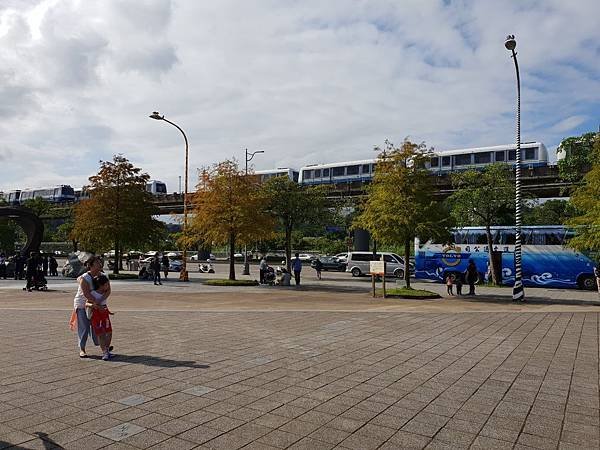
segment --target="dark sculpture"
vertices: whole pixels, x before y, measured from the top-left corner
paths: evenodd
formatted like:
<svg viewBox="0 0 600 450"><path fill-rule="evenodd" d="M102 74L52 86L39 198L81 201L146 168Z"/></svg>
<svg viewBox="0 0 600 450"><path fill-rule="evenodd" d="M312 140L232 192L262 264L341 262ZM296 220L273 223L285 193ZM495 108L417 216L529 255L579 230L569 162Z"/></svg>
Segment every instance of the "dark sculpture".
<svg viewBox="0 0 600 450"><path fill-rule="evenodd" d="M31 209L20 207L0 207L0 219L4 218L11 219L21 227L27 236L27 242L20 252L22 256L28 256L32 251L39 252L40 246L42 241L44 230L44 225L38 216Z"/></svg>

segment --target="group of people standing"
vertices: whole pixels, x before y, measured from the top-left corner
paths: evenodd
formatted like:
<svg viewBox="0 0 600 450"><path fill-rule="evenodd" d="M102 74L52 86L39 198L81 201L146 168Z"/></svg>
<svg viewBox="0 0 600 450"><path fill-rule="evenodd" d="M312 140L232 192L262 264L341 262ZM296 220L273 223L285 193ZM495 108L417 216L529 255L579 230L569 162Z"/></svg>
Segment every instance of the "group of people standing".
<svg viewBox="0 0 600 450"><path fill-rule="evenodd" d="M452 296L454 295L453 288L456 287L456 295L463 295L462 288L465 281L469 286L469 291L466 295L475 295L475 285L480 277L474 261L470 260L466 270L462 273L450 274L446 278L447 293Z"/></svg>
<svg viewBox="0 0 600 450"><path fill-rule="evenodd" d="M16 280L21 280L26 279L27 273L40 272L44 277L51 276L58 276L58 263L56 259L53 255L43 255L36 252L30 253L29 258L23 256L18 252L11 257L7 257L4 252L0 252L0 278L5 279L12 277Z"/></svg>

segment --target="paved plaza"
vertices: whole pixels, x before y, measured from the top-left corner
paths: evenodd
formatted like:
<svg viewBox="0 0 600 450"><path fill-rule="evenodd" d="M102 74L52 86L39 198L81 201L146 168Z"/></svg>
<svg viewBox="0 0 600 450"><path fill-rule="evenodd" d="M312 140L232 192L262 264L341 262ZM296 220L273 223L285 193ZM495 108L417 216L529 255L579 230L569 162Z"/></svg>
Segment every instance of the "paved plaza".
<svg viewBox="0 0 600 450"><path fill-rule="evenodd" d="M17 281L0 283L0 448L135 449L273 449L520 448L599 448L599 308L594 292L529 290L533 304L512 304L508 289L489 290L477 298L418 301L371 299L366 281L338 282L334 276L329 284L308 281L302 289L246 288L208 288L195 279L189 284L170 282L161 287L139 282L114 282L112 298L115 360L103 362L97 349L89 346L90 359L78 359L75 337L67 325L75 287L74 280L51 280L49 292L24 293Z"/></svg>

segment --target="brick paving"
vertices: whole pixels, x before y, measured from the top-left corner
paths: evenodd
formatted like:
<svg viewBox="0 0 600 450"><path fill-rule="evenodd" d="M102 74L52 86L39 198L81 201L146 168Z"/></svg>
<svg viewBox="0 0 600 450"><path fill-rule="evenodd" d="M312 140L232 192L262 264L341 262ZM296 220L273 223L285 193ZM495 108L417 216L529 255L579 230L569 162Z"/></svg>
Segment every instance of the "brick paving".
<svg viewBox="0 0 600 450"><path fill-rule="evenodd" d="M0 448L137 449L281 449L514 448L600 448L598 312L430 312L233 311L227 312L138 310L117 311L114 317L116 359L104 363L90 346L90 359L78 359L73 334L67 330L68 311L0 309Z"/></svg>

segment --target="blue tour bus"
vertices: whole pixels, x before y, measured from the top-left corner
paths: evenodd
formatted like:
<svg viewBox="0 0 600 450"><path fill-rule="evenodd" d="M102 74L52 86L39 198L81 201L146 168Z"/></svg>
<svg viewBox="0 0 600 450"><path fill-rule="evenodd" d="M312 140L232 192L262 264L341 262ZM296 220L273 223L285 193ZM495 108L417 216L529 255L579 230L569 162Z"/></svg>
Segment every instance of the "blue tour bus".
<svg viewBox="0 0 600 450"><path fill-rule="evenodd" d="M589 257L564 245L574 235L574 231L563 226L523 226L522 231L522 276L524 286L541 287L594 289L595 281L593 270L595 264ZM488 270L489 251L484 227L467 227L452 230L452 243L443 244L434 242L420 243L418 238L415 242L415 277L419 279L428 279L442 282L451 274L457 275L465 272L469 261L473 259L480 274L480 280L484 279ZM492 226L493 250L501 252L502 274L502 284L512 286L514 282L514 255L515 233L514 227Z"/></svg>

